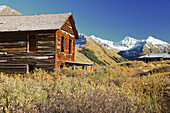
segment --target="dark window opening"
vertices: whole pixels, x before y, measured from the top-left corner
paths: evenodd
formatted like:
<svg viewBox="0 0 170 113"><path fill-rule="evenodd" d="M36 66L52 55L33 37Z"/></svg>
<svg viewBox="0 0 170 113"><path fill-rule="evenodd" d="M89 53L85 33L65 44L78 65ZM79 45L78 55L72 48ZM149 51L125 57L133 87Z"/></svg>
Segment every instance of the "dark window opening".
<svg viewBox="0 0 170 113"><path fill-rule="evenodd" d="M34 69L35 69L35 65L29 65L29 72L32 73L33 73Z"/></svg>
<svg viewBox="0 0 170 113"><path fill-rule="evenodd" d="M62 65L60 65L60 69L61 69L65 66Z"/></svg>
<svg viewBox="0 0 170 113"><path fill-rule="evenodd" d="M69 39L69 54L72 54L72 41L73 40Z"/></svg>
<svg viewBox="0 0 170 113"><path fill-rule="evenodd" d="M64 36L62 36L61 39L61 52L64 52L65 40Z"/></svg>
<svg viewBox="0 0 170 113"><path fill-rule="evenodd" d="M29 35L29 51L36 51L36 35Z"/></svg>

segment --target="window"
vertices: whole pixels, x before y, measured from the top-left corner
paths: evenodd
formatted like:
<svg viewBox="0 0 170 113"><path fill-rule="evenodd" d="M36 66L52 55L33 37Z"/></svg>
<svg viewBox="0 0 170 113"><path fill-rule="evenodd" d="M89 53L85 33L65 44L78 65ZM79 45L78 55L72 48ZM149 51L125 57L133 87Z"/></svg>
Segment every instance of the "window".
<svg viewBox="0 0 170 113"><path fill-rule="evenodd" d="M29 51L36 51L36 35L29 35Z"/></svg>
<svg viewBox="0 0 170 113"><path fill-rule="evenodd" d="M73 40L69 39L69 54L72 54L72 41Z"/></svg>
<svg viewBox="0 0 170 113"><path fill-rule="evenodd" d="M29 65L29 72L32 73L33 73L34 69L35 69L35 65Z"/></svg>
<svg viewBox="0 0 170 113"><path fill-rule="evenodd" d="M64 66L65 65L60 65L60 69L62 69Z"/></svg>
<svg viewBox="0 0 170 113"><path fill-rule="evenodd" d="M65 40L64 36L62 36L61 39L61 52L64 52Z"/></svg>

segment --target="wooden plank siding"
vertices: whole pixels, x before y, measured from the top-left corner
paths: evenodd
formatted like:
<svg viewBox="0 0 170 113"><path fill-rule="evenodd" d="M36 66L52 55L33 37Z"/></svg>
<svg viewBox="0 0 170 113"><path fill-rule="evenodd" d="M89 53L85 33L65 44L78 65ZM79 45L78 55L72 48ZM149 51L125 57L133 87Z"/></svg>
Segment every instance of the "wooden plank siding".
<svg viewBox="0 0 170 113"><path fill-rule="evenodd" d="M65 31L69 33L70 33L70 34L75 36L75 31L74 31L71 18L68 18L64 25L62 26L61 30Z"/></svg>
<svg viewBox="0 0 170 113"><path fill-rule="evenodd" d="M27 70L27 65L25 64L0 64L0 72L11 73L25 73Z"/></svg>
<svg viewBox="0 0 170 113"><path fill-rule="evenodd" d="M94 65L89 65L91 66L87 66L87 71L92 72L94 71Z"/></svg>
<svg viewBox="0 0 170 113"><path fill-rule="evenodd" d="M72 61L72 62L74 61L75 49L75 40L76 42L75 38L71 37L70 35L65 33L65 32L60 31L62 30L58 30L56 33L56 42L57 40L56 45L56 67L60 68L60 65L64 65L64 62L67 61ZM65 44L64 42L65 47L64 48L64 52L61 52L61 37L64 36L65 38L65 42L64 40ZM69 39L72 40L72 50L71 54L69 54Z"/></svg>
<svg viewBox="0 0 170 113"><path fill-rule="evenodd" d="M41 68L50 70L54 69L55 65L54 66L55 58L55 36L55 32L53 33L49 32L44 33L38 32L31 32L23 33L17 32L19 33L13 33L16 35L12 35L12 33L5 33L0 34L0 72L4 72L9 73L9 72L14 73L22 73L27 71L27 65L35 65L36 68ZM26 37L29 35L36 35L36 40L31 40L34 42L32 43L37 43L36 46L36 50L32 51L28 51L27 46L27 45L29 42L29 38ZM19 68L21 64L25 65L22 67L24 68ZM5 67L3 66L6 65Z"/></svg>

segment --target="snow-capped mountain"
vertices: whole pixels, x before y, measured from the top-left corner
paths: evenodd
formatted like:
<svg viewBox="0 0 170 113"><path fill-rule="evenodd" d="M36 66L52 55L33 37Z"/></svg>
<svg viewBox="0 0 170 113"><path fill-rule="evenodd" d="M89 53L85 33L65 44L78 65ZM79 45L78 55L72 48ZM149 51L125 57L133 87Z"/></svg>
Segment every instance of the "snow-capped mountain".
<svg viewBox="0 0 170 113"><path fill-rule="evenodd" d="M118 54L127 59L132 60L137 60L139 56L143 54L145 49L144 48L147 43L145 40L138 40L135 44L134 46L129 49L122 51L121 50Z"/></svg>
<svg viewBox="0 0 170 113"><path fill-rule="evenodd" d="M79 34L79 38L80 39L76 40L76 47L82 48L83 47L87 44L87 41L84 35L80 33Z"/></svg>
<svg viewBox="0 0 170 113"><path fill-rule="evenodd" d="M126 50L131 48L135 45L138 40L135 39L131 37L127 36L128 37L124 37L126 38L121 41L117 43L115 43L115 46L118 48L116 49L122 50Z"/></svg>
<svg viewBox="0 0 170 113"><path fill-rule="evenodd" d="M158 39L153 38L155 37L149 36L146 41L148 42L146 43L151 43L156 46L159 45L164 45L166 48L169 44L168 43L160 40Z"/></svg>
<svg viewBox="0 0 170 113"><path fill-rule="evenodd" d="M16 10L9 7L5 5L1 5L3 6L0 6L0 15L23 15L17 11Z"/></svg>
<svg viewBox="0 0 170 113"><path fill-rule="evenodd" d="M114 42L108 40L104 40L100 38L96 37L93 35L91 35L90 38L102 44L108 48L110 47L114 48L115 46L114 47Z"/></svg>
<svg viewBox="0 0 170 113"><path fill-rule="evenodd" d="M128 36L126 37L121 41L117 43L115 43L111 41L107 40L103 40L102 38L96 37L93 35L91 35L90 38L100 43L109 49L112 48L116 49L120 51L121 52L117 53L125 58L133 60L136 60L139 56L143 54L154 53L169 52L170 50L170 44L168 44L168 43L155 38L151 36L150 36L145 40L138 40ZM81 39L84 45L82 46L85 46L84 39L85 41L84 37L83 40L80 38L78 43L77 44L79 43L79 47L81 45L80 41ZM82 35L79 36L82 37ZM86 42L87 44L87 41Z"/></svg>
<svg viewBox="0 0 170 113"><path fill-rule="evenodd" d="M92 35L89 37L100 43L104 45L108 48L113 48L123 51L123 50L127 50L131 48L135 45L138 40L134 39L135 38L129 37L130 36L124 37L126 38L121 41L117 43L111 42L113 41L104 40L100 38L96 37L93 35Z"/></svg>

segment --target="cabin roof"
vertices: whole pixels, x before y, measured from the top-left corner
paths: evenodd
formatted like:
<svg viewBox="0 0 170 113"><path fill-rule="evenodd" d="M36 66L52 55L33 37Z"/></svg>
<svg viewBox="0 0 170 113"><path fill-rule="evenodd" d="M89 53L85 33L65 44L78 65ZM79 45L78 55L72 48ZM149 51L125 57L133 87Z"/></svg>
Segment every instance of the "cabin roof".
<svg viewBox="0 0 170 113"><path fill-rule="evenodd" d="M66 21L72 14L70 13L61 13L59 14L49 14L33 15L25 15L9 16L0 16L0 32L9 32L24 31L28 31L45 30L56 30L61 28L62 26Z"/></svg>
<svg viewBox="0 0 170 113"><path fill-rule="evenodd" d="M167 53L151 53L143 56L137 57L140 58L170 58L170 55Z"/></svg>

